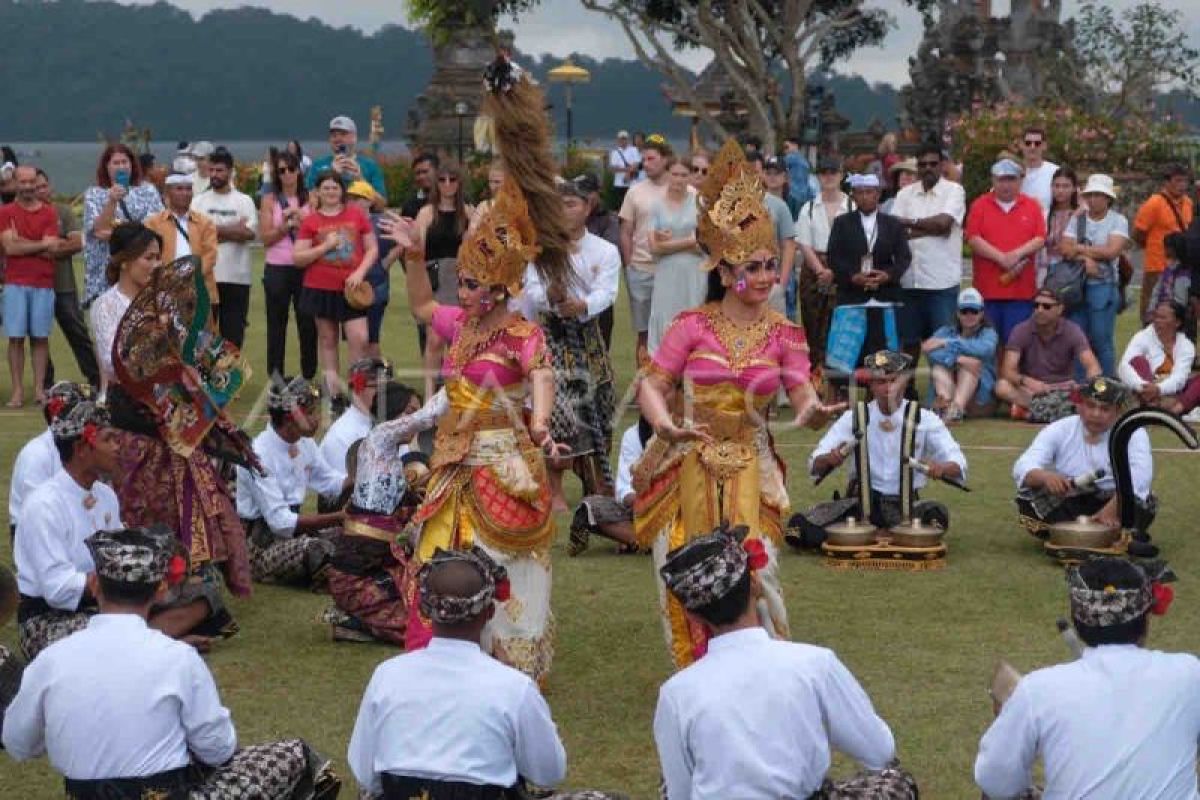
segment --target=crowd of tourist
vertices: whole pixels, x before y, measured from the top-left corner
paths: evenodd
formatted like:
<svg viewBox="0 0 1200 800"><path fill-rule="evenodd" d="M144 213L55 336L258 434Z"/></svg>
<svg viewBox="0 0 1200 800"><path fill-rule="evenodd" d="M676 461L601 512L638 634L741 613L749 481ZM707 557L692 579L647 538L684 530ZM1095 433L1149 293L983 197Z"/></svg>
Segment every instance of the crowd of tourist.
<svg viewBox="0 0 1200 800"><path fill-rule="evenodd" d="M358 148L355 120L341 114L328 122L329 153L310 159L295 141L270 151L255 198L238 190L233 153L205 141L183 146L160 187L149 181L136 154L121 144L104 147L78 221L39 166L13 165L0 185L11 408L25 405L25 339L46 428L17 458L10 504L20 601L17 633L28 664L15 699L0 695L3 746L18 761L47 753L71 797L236 796L236 785L270 798L335 798L339 786L328 764L299 739L241 748L200 652L238 632L219 587L245 595L253 582L306 585L332 595L325 617L336 641L385 641L409 651L380 665L365 690L347 756L364 796L454 798L548 797L565 775L566 755L542 692L555 652L549 552L570 471L585 494L570 523L571 556L602 535L627 552L652 552L673 676L661 687L653 726L668 798L917 797L916 779L897 763L894 736L854 677L830 650L791 642L777 567L789 529L787 485L774 442L755 421L791 405L795 424L829 428L807 466L818 480L850 459L862 516L889 528L908 464L893 464L906 436L928 479L964 483L968 465L950 430L970 417L1000 416L1049 424L1013 468L1025 514L1049 525L1036 498L1065 493L1073 450L1105 439L1127 400L1184 416L1200 406L1193 340L1200 300L1188 238L1199 235L1186 167L1167 168L1160 189L1127 218L1114 178L1051 163L1046 130L1024 130L1017 156L997 154L987 191L968 199L950 153L884 136L867 171L849 174L837 153L810 159L796 138L769 154L754 139L681 155L662 135L620 132L594 173L555 175L528 126L531 157L493 161L482 197L470 197L465 169L430 151L412 158L413 195L389 211L383 170ZM1034 758L1042 756L1050 796L1194 796L1200 661L1144 649L1148 618L1170 604L1154 567L1100 558L1069 572L1073 628L1090 648L1081 661L1025 677L981 742L974 777L988 797L1030 796ZM263 248L268 425L251 441L224 413L243 377L258 244ZM428 378L417 388L397 382L380 333L396 279L403 283ZM641 418L613 446L616 360L637 365ZM495 113L541 120L541 96L500 70ZM82 381L57 381L48 346L54 320L69 341ZM624 283L635 350L612 354L613 307ZM1153 516L1149 443L1137 439L1137 504ZM846 782L825 777L836 749L866 770ZM1128 298L1133 249L1144 250L1140 300ZM1139 329L1122 349L1115 334L1120 313L1139 315ZM102 695L92 722L68 725L69 709ZM1086 513L1116 523L1111 477L1103 503ZM1144 721L1099 742L1093 732L1135 717ZM138 721L112 738L98 735L108 718ZM82 251L86 285L80 298L71 257ZM1140 527L1129 554L1156 554ZM851 387L862 382L871 398L847 410ZM1128 766L1117 758L1120 736L1134 743ZM286 371L289 343L298 347L299 375ZM809 517L802 547L825 535ZM178 347L155 347L155 336L178 338ZM318 443L323 407L334 419ZM0 678L13 656L0 647ZM927 386L910 377L924 363Z"/></svg>

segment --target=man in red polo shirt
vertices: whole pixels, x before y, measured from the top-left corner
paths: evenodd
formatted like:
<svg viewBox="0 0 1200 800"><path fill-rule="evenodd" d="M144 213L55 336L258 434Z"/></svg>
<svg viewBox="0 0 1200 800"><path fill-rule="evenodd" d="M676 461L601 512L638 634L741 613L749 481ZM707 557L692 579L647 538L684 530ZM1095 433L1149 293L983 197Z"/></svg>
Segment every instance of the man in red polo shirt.
<svg viewBox="0 0 1200 800"><path fill-rule="evenodd" d="M1038 201L1020 192L1022 169L1011 159L1001 159L991 167L993 189L975 200L970 207L964 232L973 254L973 284L983 295L985 315L997 331L1002 344L1006 343L1013 327L1030 317L1036 285L1034 256L1043 245L1046 232L1044 214Z"/></svg>
<svg viewBox="0 0 1200 800"><path fill-rule="evenodd" d="M9 341L8 354L12 391L8 407L23 406L24 338L30 338L35 392L39 404L43 398L48 359L48 339L53 320L55 260L64 241L59 237L58 217L53 207L38 200L36 193L36 170L30 166L21 166L16 169L17 194L15 201L0 207L0 240L6 256L5 286L3 296L3 323Z"/></svg>

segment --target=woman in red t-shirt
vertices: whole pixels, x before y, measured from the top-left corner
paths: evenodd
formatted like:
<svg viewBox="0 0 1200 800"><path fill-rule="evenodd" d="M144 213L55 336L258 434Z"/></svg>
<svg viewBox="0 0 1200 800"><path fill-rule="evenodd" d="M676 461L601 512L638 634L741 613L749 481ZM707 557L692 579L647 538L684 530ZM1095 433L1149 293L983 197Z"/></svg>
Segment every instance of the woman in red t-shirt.
<svg viewBox="0 0 1200 800"><path fill-rule="evenodd" d="M367 310L356 310L346 303L344 291L362 283L370 267L377 259L378 245L370 220L362 210L345 202L346 189L342 181L334 172L324 172L316 178L316 210L301 222L293 254L296 268L306 269L299 307L301 312L312 315L316 320L319 358L327 392L332 396L338 394L340 375L338 347L339 329L344 330L351 363L365 356L368 337Z"/></svg>

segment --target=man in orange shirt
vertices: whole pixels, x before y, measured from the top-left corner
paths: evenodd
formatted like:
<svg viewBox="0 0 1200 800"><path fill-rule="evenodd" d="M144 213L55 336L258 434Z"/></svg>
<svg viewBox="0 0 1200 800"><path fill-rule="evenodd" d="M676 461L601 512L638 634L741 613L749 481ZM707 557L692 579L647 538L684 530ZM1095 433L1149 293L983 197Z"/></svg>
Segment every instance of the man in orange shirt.
<svg viewBox="0 0 1200 800"><path fill-rule="evenodd" d="M1144 248L1144 266L1139 304L1140 318L1145 320L1149 298L1153 296L1155 286L1166 265L1164 240L1167 235L1177 232L1184 233L1192 221L1194 212L1192 200L1187 195L1190 178L1189 170L1184 166L1176 164L1167 168L1164 174L1164 182L1161 191L1148 198L1139 209L1134 220L1134 229L1132 237L1137 244Z"/></svg>

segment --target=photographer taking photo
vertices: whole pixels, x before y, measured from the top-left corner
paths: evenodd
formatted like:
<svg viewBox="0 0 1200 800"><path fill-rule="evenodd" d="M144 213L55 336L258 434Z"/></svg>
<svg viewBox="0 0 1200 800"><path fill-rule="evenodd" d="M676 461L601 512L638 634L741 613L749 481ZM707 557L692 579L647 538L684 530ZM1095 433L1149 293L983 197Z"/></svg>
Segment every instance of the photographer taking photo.
<svg viewBox="0 0 1200 800"><path fill-rule="evenodd" d="M355 122L347 115L337 115L329 122L329 140L332 154L315 160L306 174L305 186L310 191L315 188L317 177L326 172L332 172L338 175L346 186L356 180L365 180L382 196L386 197L387 190L383 175L377 163L372 158L356 153L357 131Z"/></svg>

